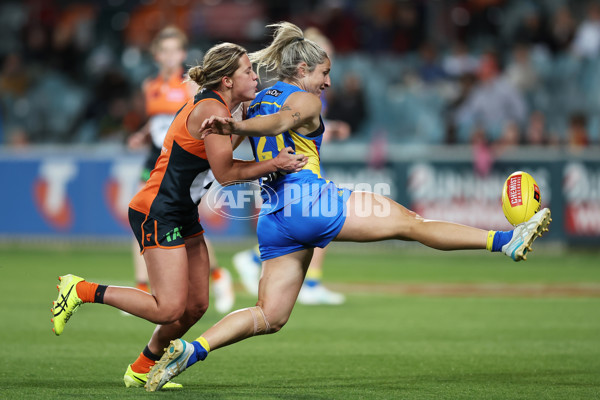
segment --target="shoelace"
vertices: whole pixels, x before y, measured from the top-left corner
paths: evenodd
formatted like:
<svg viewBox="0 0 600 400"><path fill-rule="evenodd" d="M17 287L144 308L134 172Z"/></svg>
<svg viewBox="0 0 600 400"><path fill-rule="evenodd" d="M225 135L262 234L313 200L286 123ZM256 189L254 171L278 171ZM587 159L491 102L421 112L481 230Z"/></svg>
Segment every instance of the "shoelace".
<svg viewBox="0 0 600 400"><path fill-rule="evenodd" d="M55 309L59 308L59 310L57 314L55 311L54 315L55 317L59 315L64 311L65 311L68 304L67 302L70 295L74 287L73 285L69 290L66 295L61 295L61 300L56 304ZM66 317L67 321L69 319L72 313L68 312Z"/></svg>

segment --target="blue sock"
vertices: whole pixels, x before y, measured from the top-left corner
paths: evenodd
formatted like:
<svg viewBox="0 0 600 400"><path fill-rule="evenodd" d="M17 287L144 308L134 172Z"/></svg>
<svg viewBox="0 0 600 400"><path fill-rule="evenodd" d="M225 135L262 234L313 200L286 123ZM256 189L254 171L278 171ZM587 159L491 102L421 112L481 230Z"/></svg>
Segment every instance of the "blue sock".
<svg viewBox="0 0 600 400"><path fill-rule="evenodd" d="M311 287L315 287L320 284L320 280L312 279L306 279L304 283L307 286L313 288Z"/></svg>
<svg viewBox="0 0 600 400"><path fill-rule="evenodd" d="M492 252L497 252L501 251L503 246L509 242L512 238L513 234L513 230L509 231L497 231L495 234L493 239Z"/></svg>
<svg viewBox="0 0 600 400"><path fill-rule="evenodd" d="M198 361L202 361L206 359L208 352L198 341L194 341L190 343L190 344L194 346L195 350L193 355L189 357L186 367L188 367Z"/></svg>

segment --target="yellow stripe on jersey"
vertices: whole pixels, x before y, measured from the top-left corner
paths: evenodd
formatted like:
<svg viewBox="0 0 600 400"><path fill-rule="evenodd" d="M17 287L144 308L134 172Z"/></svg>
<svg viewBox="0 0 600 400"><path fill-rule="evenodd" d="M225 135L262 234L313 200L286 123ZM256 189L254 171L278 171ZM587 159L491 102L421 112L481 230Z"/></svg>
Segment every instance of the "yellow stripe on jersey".
<svg viewBox="0 0 600 400"><path fill-rule="evenodd" d="M271 102L261 101L250 106L249 109L253 109L258 106L262 106L260 105L262 104L272 105L278 108L280 108L283 106L275 102Z"/></svg>
<svg viewBox="0 0 600 400"><path fill-rule="evenodd" d="M295 146L295 150L296 154L305 154L308 158L308 162L303 168L311 171L321 178L320 169L320 157L315 144L312 140L306 139L300 136L290 129L288 132L293 140Z"/></svg>

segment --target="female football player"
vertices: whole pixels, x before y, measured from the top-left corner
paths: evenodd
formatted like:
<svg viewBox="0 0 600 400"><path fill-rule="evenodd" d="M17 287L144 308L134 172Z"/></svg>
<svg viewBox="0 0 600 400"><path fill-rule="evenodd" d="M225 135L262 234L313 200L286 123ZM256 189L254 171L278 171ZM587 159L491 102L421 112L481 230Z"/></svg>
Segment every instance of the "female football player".
<svg viewBox="0 0 600 400"><path fill-rule="evenodd" d="M157 75L144 81L142 88L148 121L139 131L132 134L128 141L129 147L134 149L146 144L149 138L150 148L145 161L141 177L141 187L148 180L158 158L169 127L179 109L197 93L198 85L192 80L187 80L183 82L186 75L182 66L186 58L187 35L175 26L167 26L158 32L151 45L151 50L158 69ZM215 301L215 309L222 314L231 311L235 299L230 272L219 266L210 242L205 238L210 256L212 289ZM134 238L133 245L134 270L137 288L149 292L148 275L143 256L139 252L139 246Z"/></svg>
<svg viewBox="0 0 600 400"><path fill-rule="evenodd" d="M284 174L262 181L263 205L258 221L257 232L263 266L256 306L232 312L191 343L175 339L148 375L147 390L154 391L194 363L207 357L209 352L252 336L277 332L286 324L294 305L315 247L325 247L331 240L365 242L393 239L416 241L440 250L483 249L502 251L517 261L523 259L532 242L545 230L550 221L550 212L546 208L512 231L504 232L487 231L453 223L425 219L383 195L366 192L351 192L321 178L319 152L323 129L319 96L330 84L329 74L331 63L326 53L312 41L305 39L301 30L293 24L283 22L275 25L274 41L266 48L249 55L257 67L277 72L279 80L275 85L260 92L248 108L248 120L237 122L218 115L202 123L202 129L223 135L237 134L250 137L256 161L269 160L288 146L308 156L308 162L301 172Z"/></svg>
<svg viewBox="0 0 600 400"><path fill-rule="evenodd" d="M189 77L202 89L179 110L166 135L155 167L145 185L130 202L129 220L147 267L152 294L134 288L100 285L73 275L60 276L59 294L52 310L55 335L61 335L66 323L82 303L104 303L145 319L158 325L145 349L136 362L149 368L159 358L170 340L181 336L202 317L208 306L209 259L197 208L201 198L216 177L219 183L255 179L278 171L297 172L306 164L306 156L290 154L291 146L271 159L261 162L233 160L231 137L214 135L201 139L200 128L203 121L212 115L231 117L231 111L243 102L254 98L257 84L257 78L245 49L235 44L224 43L211 48L205 55L202 65L190 68ZM142 382L146 380L146 374L138 374L137 378Z"/></svg>

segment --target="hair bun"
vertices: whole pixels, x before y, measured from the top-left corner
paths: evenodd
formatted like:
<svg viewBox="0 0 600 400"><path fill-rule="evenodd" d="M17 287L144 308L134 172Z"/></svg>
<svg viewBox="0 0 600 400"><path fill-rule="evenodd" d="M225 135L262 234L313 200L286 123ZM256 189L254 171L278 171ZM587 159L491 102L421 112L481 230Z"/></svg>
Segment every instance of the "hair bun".
<svg viewBox="0 0 600 400"><path fill-rule="evenodd" d="M195 66L191 68L190 68L188 72L189 78L195 82L200 86L202 86L206 79L206 73L204 69L200 66Z"/></svg>

